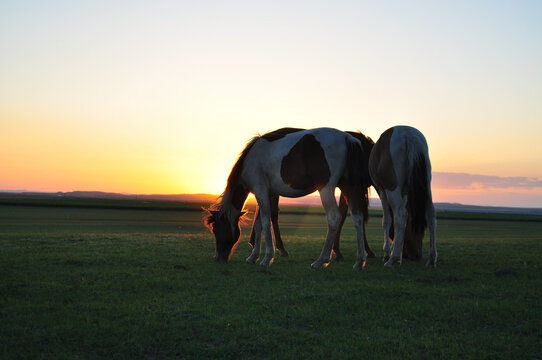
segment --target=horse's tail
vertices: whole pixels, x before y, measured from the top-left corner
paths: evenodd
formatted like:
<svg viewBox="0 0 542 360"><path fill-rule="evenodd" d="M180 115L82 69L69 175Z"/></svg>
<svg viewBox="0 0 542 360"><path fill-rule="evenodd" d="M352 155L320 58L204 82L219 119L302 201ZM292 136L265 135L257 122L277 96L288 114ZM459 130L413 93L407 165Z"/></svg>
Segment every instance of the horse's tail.
<svg viewBox="0 0 542 360"><path fill-rule="evenodd" d="M347 142L347 160L349 184L355 187L362 195L360 201L361 209L365 223L367 223L368 217L368 210L369 198L368 189L372 182L368 170L368 164L369 154L365 154L364 150L359 141L348 139Z"/></svg>
<svg viewBox="0 0 542 360"><path fill-rule="evenodd" d="M422 237L427 227L426 212L430 200L429 190L428 165L426 157L422 152L415 155L408 181L408 200L407 207L410 217L413 235Z"/></svg>

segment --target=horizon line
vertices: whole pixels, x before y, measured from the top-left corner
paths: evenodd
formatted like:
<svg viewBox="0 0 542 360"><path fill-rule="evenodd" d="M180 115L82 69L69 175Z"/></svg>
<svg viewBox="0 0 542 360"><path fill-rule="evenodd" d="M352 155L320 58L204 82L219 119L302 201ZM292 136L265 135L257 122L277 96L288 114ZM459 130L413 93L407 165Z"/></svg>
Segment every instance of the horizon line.
<svg viewBox="0 0 542 360"><path fill-rule="evenodd" d="M115 192L96 190L84 190L62 191L43 191L21 190L10 190L0 189L0 194L22 195L27 194L56 195L60 194L70 196L70 194L87 194L87 197L100 198L97 196L92 196L92 194L100 195L99 194L114 196L129 197L169 197L179 197L183 196L192 197L219 197L219 194L203 193L133 193ZM490 208L517 209L536 210L542 210L542 207L515 206L493 205L468 204L457 202L439 202L437 201L433 203L436 204L467 207ZM294 202L298 200L303 203L303 198L319 198L319 196L316 192L299 198L291 198L281 197L281 199L288 199L287 202ZM255 202L255 199L251 193L249 198L246 201ZM368 199L372 200L381 201L379 197L371 197Z"/></svg>

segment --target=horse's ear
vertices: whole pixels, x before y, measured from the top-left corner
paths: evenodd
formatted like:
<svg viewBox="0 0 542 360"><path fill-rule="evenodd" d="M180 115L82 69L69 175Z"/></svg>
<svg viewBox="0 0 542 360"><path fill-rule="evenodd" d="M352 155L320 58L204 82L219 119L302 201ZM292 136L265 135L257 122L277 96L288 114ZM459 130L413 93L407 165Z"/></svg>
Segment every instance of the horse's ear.
<svg viewBox="0 0 542 360"><path fill-rule="evenodd" d="M204 210L206 214L204 217L203 222L204 220L204 225L210 230L212 231L213 230L213 226L217 219L219 213L220 212L216 210L204 209Z"/></svg>

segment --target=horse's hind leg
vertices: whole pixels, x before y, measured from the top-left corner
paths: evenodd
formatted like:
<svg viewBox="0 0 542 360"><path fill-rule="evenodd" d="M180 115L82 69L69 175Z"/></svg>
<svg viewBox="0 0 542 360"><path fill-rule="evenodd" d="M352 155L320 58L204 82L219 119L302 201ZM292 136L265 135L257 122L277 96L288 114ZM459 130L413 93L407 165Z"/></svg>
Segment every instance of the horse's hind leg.
<svg viewBox="0 0 542 360"><path fill-rule="evenodd" d="M341 230L344 224L347 215L348 209L348 205L344 194L341 192L339 204L340 220L337 232L333 242L333 251L336 256L335 261L344 261L344 257L340 250L340 238Z"/></svg>
<svg viewBox="0 0 542 360"><path fill-rule="evenodd" d="M382 226L384 230L384 236L383 249L384 253L383 262L387 262L390 258L390 251L391 247L390 242L390 236L391 228L393 224L392 216L393 216L391 211L390 206L387 200L385 190L380 193L383 212Z"/></svg>
<svg viewBox="0 0 542 360"><path fill-rule="evenodd" d="M334 239L338 230L338 226L340 222L340 213L335 198L334 193L335 187L326 186L320 190L320 195L322 203L326 213L328 229L323 249L319 258L315 262L311 264L311 268L318 269L329 264Z"/></svg>
<svg viewBox="0 0 542 360"><path fill-rule="evenodd" d="M275 238L276 247L280 252L282 257L287 257L290 255L285 248L281 237L278 220L278 214L279 210L278 206L279 198L278 196L270 196L271 223L273 230Z"/></svg>
<svg viewBox="0 0 542 360"><path fill-rule="evenodd" d="M392 192L388 192L388 198L394 210L393 212L394 218L393 217L394 227L394 239L391 251L391 258L384 265L388 267L393 267L394 264L402 262L401 261L405 230L408 218L408 212L406 207L407 201L407 197L401 195L400 189L397 189Z"/></svg>
<svg viewBox="0 0 542 360"><path fill-rule="evenodd" d="M425 266L432 267L436 267L437 258L436 239L436 217L434 205L431 201L426 211L426 219L430 236L430 241L429 258Z"/></svg>
<svg viewBox="0 0 542 360"><path fill-rule="evenodd" d="M260 235L261 233L261 227L259 216L260 218L259 206L256 206L256 212L254 218L253 224L250 237L249 244L253 247L254 247L255 241L257 234L256 227L258 222L258 226L260 226Z"/></svg>

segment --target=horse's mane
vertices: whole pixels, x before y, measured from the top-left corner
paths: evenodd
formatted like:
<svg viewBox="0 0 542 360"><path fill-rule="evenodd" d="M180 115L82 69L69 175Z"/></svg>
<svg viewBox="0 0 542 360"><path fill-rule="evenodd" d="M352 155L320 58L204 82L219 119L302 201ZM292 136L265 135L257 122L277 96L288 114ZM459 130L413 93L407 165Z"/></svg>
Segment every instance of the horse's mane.
<svg viewBox="0 0 542 360"><path fill-rule="evenodd" d="M293 128L282 128L263 134L258 134L248 141L246 146L239 155L228 177L226 188L222 194L218 197L217 202L206 209L207 214L204 218L204 221L207 227L211 228L216 219L212 214L213 211L218 211L231 219L238 215L238 211L232 206L231 198L242 197L246 191L245 187L239 188L240 177L246 157L256 142L260 139L264 139L271 142L279 139L289 134L304 130L305 129Z"/></svg>
<svg viewBox="0 0 542 360"><path fill-rule="evenodd" d="M305 129L293 128L282 128L263 134L264 135L259 134L250 139L246 146L240 154L229 175L225 191L222 195L229 190L232 190L238 184L241 173L246 156L257 141L262 138L266 140L271 142L279 139L289 134L304 130Z"/></svg>
<svg viewBox="0 0 542 360"><path fill-rule="evenodd" d="M347 131L347 133L353 136L360 141L364 152L370 154L371 150L375 143L370 137L365 135L358 130L357 132L349 131Z"/></svg>
<svg viewBox="0 0 542 360"><path fill-rule="evenodd" d="M204 209L207 214L204 218L204 221L207 227L211 228L213 223L216 221L216 215L212 214L218 212L226 215L228 219L232 219L237 215L238 211L236 211L232 205L232 199L237 195L239 182L245 159L247 155L256 142L260 139L261 135L258 135L249 140L249 141L238 157L228 177L227 184L224 192L220 195L215 203L211 205L208 209ZM245 189L240 189L242 193Z"/></svg>
<svg viewBox="0 0 542 360"><path fill-rule="evenodd" d="M239 182L239 180L245 159L247 155L256 142L261 136L255 136L249 141L243 150L239 155L237 160L233 166L231 171L228 177L226 188L223 194L229 190L232 190Z"/></svg>
<svg viewBox="0 0 542 360"><path fill-rule="evenodd" d="M375 143L370 137L365 135L359 131L355 132L347 131L347 133L359 140L362 146L363 153L361 157L362 167L364 169L368 169L369 158L372 149ZM364 183L363 185L368 187L373 185L372 180L369 175L367 171L363 176Z"/></svg>

